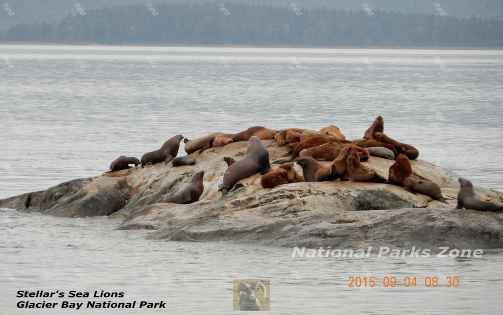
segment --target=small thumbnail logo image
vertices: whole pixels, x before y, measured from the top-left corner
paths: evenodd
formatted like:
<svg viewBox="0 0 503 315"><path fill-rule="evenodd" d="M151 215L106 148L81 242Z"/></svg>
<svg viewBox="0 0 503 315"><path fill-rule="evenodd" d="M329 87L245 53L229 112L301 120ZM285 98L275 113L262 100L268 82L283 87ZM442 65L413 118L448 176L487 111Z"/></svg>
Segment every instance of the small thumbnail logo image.
<svg viewBox="0 0 503 315"><path fill-rule="evenodd" d="M247 279L245 280L233 280L233 301L234 311L270 311L270 280L261 280Z"/></svg>

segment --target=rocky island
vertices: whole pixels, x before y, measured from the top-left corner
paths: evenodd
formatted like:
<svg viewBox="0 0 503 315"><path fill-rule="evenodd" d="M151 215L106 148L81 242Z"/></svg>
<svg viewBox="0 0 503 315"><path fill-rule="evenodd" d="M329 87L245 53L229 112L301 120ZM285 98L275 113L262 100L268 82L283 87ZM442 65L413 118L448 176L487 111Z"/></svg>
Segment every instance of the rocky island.
<svg viewBox="0 0 503 315"><path fill-rule="evenodd" d="M364 182L348 180L299 181L263 189L259 173L242 180L239 185L224 194L219 189L228 164L223 158L241 160L246 154L249 142L234 138L220 146L210 146L190 153L189 158L197 163L175 167L171 161L105 173L99 176L69 181L43 191L28 193L0 201L0 207L67 217L109 216L122 219L121 229L149 229L153 238L177 241L229 241L255 243L277 246L289 246L347 248L361 248L369 246L407 247L414 246L428 247L447 246L454 248L503 248L503 213L456 209L459 183L444 170L437 166L422 160L410 160L414 174L439 186L444 200L435 200L428 196L389 183L389 169L396 161L371 154L363 165L385 180L381 182ZM187 204L168 202L170 196L192 181L193 175L204 170L204 190L197 202ZM269 153L270 162L280 160L291 154L291 148L268 136L260 140ZM503 202L503 193L480 188L475 189L482 200L499 203ZM295 163L295 168L302 174L302 169Z"/></svg>

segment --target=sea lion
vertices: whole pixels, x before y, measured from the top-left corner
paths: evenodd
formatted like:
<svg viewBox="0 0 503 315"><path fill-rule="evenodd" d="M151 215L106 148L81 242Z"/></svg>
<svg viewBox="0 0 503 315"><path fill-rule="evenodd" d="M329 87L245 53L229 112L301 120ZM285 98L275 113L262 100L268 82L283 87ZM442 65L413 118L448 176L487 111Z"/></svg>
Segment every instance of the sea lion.
<svg viewBox="0 0 503 315"><path fill-rule="evenodd" d="M457 205L457 209L468 209L482 211L487 211L492 212L503 211L503 204L500 204L481 200L475 193L473 185L469 180L463 178L459 178L460 190L457 197L458 200Z"/></svg>
<svg viewBox="0 0 503 315"><path fill-rule="evenodd" d="M378 116L374 121L370 127L365 131L364 135L364 139L368 139L367 140L376 138L375 137L375 133L377 132L381 132L381 134L384 130L384 123L383 118L382 116Z"/></svg>
<svg viewBox="0 0 503 315"><path fill-rule="evenodd" d="M267 173L270 169L269 153L258 137L252 136L247 143L249 143L245 158L235 162L231 165L228 168L224 173L223 182L219 188L224 194L233 188L237 182L245 178L252 176L257 173L263 174Z"/></svg>
<svg viewBox="0 0 503 315"><path fill-rule="evenodd" d="M150 152L146 153L142 156L141 161L142 167L148 164L154 164L164 162L169 162L177 156L179 148L180 143L183 138L182 134L173 137L168 140L162 145L160 149Z"/></svg>
<svg viewBox="0 0 503 315"><path fill-rule="evenodd" d="M228 167L232 165L234 162L235 164L235 159L231 157L225 157L223 158L226 163Z"/></svg>
<svg viewBox="0 0 503 315"><path fill-rule="evenodd" d="M403 154L399 154L396 159L394 164L390 167L389 172L388 179L390 183L400 186L404 186L405 179L413 174L412 167L410 162L407 156Z"/></svg>
<svg viewBox="0 0 503 315"><path fill-rule="evenodd" d="M401 153L405 154L408 158L412 160L416 160L419 156L419 150L417 149L413 146L408 144L402 143L398 141L393 139L385 134L380 132L376 132L374 135L375 139L380 142L387 144L393 145L395 148L395 152L399 154Z"/></svg>
<svg viewBox="0 0 503 315"><path fill-rule="evenodd" d="M313 158L317 160L328 161L333 161L339 154L343 147L343 145L339 143L331 142L333 143L327 143L317 146L305 149L299 152L299 157L309 157Z"/></svg>
<svg viewBox="0 0 503 315"><path fill-rule="evenodd" d="M350 153L354 152L360 156L360 161L363 160L365 161L368 160L368 152L364 149L354 144L344 144L339 154L333 162L332 165L332 172L336 175L343 180L349 179L348 175L347 160ZM364 150L362 154L362 150Z"/></svg>
<svg viewBox="0 0 503 315"><path fill-rule="evenodd" d="M275 130L272 130L262 126L256 126L248 128L244 131L234 134L233 139L233 141L237 142L240 141L248 141L252 136L256 136L257 137L261 140L270 140L274 139L276 132Z"/></svg>
<svg viewBox="0 0 503 315"><path fill-rule="evenodd" d="M435 183L431 181L424 179L419 178L413 175L405 178L403 185L405 188L413 192L422 194L430 197L435 200L446 201L442 194L440 187Z"/></svg>
<svg viewBox="0 0 503 315"><path fill-rule="evenodd" d="M179 204L190 204L198 201L204 190L203 180L204 176L204 171L200 171L195 174L192 178L190 183L184 186L177 192L173 195L167 198L164 202L169 202Z"/></svg>
<svg viewBox="0 0 503 315"><path fill-rule="evenodd" d="M319 162L312 158L308 157L302 157L304 158L299 158L295 161L302 167L304 180L307 182L314 182L330 180L335 179L333 175L332 169L331 165L326 165Z"/></svg>
<svg viewBox="0 0 503 315"><path fill-rule="evenodd" d="M395 160L395 155L393 151L385 147L368 147L367 149L369 154L372 156L374 156L382 158L391 160Z"/></svg>
<svg viewBox="0 0 503 315"><path fill-rule="evenodd" d="M298 142L300 141L300 137L304 134L312 134L316 132L310 130L297 128L290 128L282 130L281 130L275 133L274 139L279 146L283 146L287 144Z"/></svg>
<svg viewBox="0 0 503 315"><path fill-rule="evenodd" d="M197 151L201 151L201 152L208 149L212 147L212 143L214 138L221 133L212 133L203 137L191 140L187 139L183 140L185 141L185 150L187 154L191 154Z"/></svg>
<svg viewBox="0 0 503 315"><path fill-rule="evenodd" d="M322 145L326 143L334 142L337 143L341 143L337 138L330 136L318 134L308 134L306 135L301 135L299 143L294 143L291 145L292 149L292 158L294 159L299 156L299 154L302 150Z"/></svg>
<svg viewBox="0 0 503 315"><path fill-rule="evenodd" d="M196 164L196 161L191 157L187 155L186 156L180 157L175 158L172 162L172 166L175 167L183 166L194 165Z"/></svg>
<svg viewBox="0 0 503 315"><path fill-rule="evenodd" d="M356 150L350 150L346 160L348 178L352 181L359 182L386 182L386 180L378 176L376 172L361 164L360 159Z"/></svg>
<svg viewBox="0 0 503 315"><path fill-rule="evenodd" d="M231 143L234 142L233 137L233 135L229 134L218 134L217 136L216 134L211 143L211 147L221 147Z"/></svg>
<svg viewBox="0 0 503 315"><path fill-rule="evenodd" d="M160 150L164 152L166 156L166 161L170 161L175 158L178 154L180 143L184 138L182 135L177 135L169 139L161 146Z"/></svg>
<svg viewBox="0 0 503 315"><path fill-rule="evenodd" d="M320 129L319 133L322 135L325 135L333 137L342 142L346 142L347 140L343 133L342 132L338 127L334 125L330 125L330 126Z"/></svg>
<svg viewBox="0 0 503 315"><path fill-rule="evenodd" d="M131 164L132 165L136 166L135 167L141 163L136 157L134 157L120 156L111 163L110 168L110 172L121 171L119 170L129 169Z"/></svg>
<svg viewBox="0 0 503 315"><path fill-rule="evenodd" d="M267 173L261 177L261 184L263 188L273 188L280 185L296 182L304 181L304 178L296 172L295 168L293 163L286 163L272 169Z"/></svg>

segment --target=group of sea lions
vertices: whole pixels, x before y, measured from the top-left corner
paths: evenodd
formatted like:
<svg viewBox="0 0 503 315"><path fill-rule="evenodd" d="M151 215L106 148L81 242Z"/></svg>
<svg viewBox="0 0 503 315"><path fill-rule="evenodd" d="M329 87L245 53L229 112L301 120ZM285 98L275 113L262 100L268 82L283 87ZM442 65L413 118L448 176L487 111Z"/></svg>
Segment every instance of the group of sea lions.
<svg viewBox="0 0 503 315"><path fill-rule="evenodd" d="M297 182L311 182L339 180L344 181L387 183L400 186L414 193L419 193L440 201L445 202L440 187L435 183L414 173L410 160L416 160L419 156L419 150L413 146L396 140L384 133L384 120L380 115L365 132L362 139L348 141L338 127L332 125L318 131L296 128L273 130L257 125L235 134L223 133L213 133L201 138L191 140L179 135L171 138L162 145L160 149L144 154L140 161L133 157L121 156L112 162L110 172L117 171L140 165L144 167L151 164L172 162L172 166L194 165L197 161L190 155L195 152L202 152L211 148L224 146L234 142L249 141L245 157L237 161L230 157L223 157L228 167L224 173L222 182L218 189L224 194L236 188L239 181L257 174L261 174L260 182L263 188L273 188L280 185ZM472 183L465 179L459 179L461 187L458 197L458 207L482 211L503 211L503 205L480 200L476 195ZM193 175L192 181L165 201L186 204L198 201L204 190L203 180L204 170ZM370 155L395 161L389 170L389 175L387 179L363 163L369 160ZM288 156L271 163L268 150L260 140L273 140L280 146L288 146ZM177 157L181 140L185 142L185 150L188 155ZM295 165L299 165L302 170L302 175L297 172Z"/></svg>

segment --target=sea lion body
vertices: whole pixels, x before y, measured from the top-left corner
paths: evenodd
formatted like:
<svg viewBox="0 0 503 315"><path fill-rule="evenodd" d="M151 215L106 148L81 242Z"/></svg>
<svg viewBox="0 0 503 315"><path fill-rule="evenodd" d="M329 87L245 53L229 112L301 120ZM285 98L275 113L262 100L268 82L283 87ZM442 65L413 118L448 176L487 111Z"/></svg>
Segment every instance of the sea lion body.
<svg viewBox="0 0 503 315"><path fill-rule="evenodd" d="M130 165L134 165L135 167L141 163L138 159L134 157L120 156L111 163L110 167L110 171L113 172L131 168L130 167Z"/></svg>
<svg viewBox="0 0 503 315"><path fill-rule="evenodd" d="M344 135L341 130L337 126L333 125L330 125L330 126L320 129L319 133L322 135L325 135L333 137L342 142L348 141Z"/></svg>
<svg viewBox="0 0 503 315"><path fill-rule="evenodd" d="M269 140L274 139L274 137L276 133L276 131L267 128L262 126L253 126L255 127L251 127L244 131L234 134L233 139L233 141L237 142L240 141L248 141L251 137L255 136L259 138L261 140Z"/></svg>
<svg viewBox="0 0 503 315"><path fill-rule="evenodd" d="M339 154L343 147L343 145L336 143L326 143L321 145L305 149L299 152L299 157L309 157L313 158L317 160L328 161L333 161Z"/></svg>
<svg viewBox="0 0 503 315"><path fill-rule="evenodd" d="M146 153L142 156L141 161L142 167L148 164L155 164L163 162L169 162L177 156L179 148L180 143L184 137L182 135L178 135L169 139L162 145L160 149Z"/></svg>
<svg viewBox="0 0 503 315"><path fill-rule="evenodd" d="M191 154L197 151L203 151L208 149L211 148L213 140L216 136L222 134L220 133L212 133L208 135L203 137L191 140L186 139L185 146L185 150L187 154Z"/></svg>
<svg viewBox="0 0 503 315"><path fill-rule="evenodd" d="M159 149L159 150L152 151L144 154L141 159L141 163L142 167L149 164L155 164L164 162L166 159L166 155L163 151Z"/></svg>
<svg viewBox="0 0 503 315"><path fill-rule="evenodd" d="M304 180L307 182L314 182L325 181L335 179L332 171L332 167L323 164L310 157L302 157L304 158L299 158L295 161L302 167Z"/></svg>
<svg viewBox="0 0 503 315"><path fill-rule="evenodd" d="M373 181L383 182L382 178L379 178L376 172L361 164L357 151L353 150L349 152L346 162L348 177L351 181L362 182L375 182Z"/></svg>
<svg viewBox="0 0 503 315"><path fill-rule="evenodd" d="M258 173L263 174L267 173L271 168L269 160L269 153L263 145L258 137L252 136L249 141L249 143L245 158L230 165L224 174L223 182L219 190L223 191L224 193L232 189L237 182L254 175Z"/></svg>
<svg viewBox="0 0 503 315"><path fill-rule="evenodd" d="M399 154L396 159L394 164L390 167L388 179L390 183L400 186L404 186L405 179L413 174L412 167L410 162L407 156L403 154Z"/></svg>
<svg viewBox="0 0 503 315"><path fill-rule="evenodd" d="M403 183L404 187L413 192L422 194L430 197L435 200L444 201L445 199L442 194L440 187L435 183L425 179L421 179L413 175L406 178Z"/></svg>
<svg viewBox="0 0 503 315"><path fill-rule="evenodd" d="M191 165L195 165L196 163L196 161L191 157L187 155L186 156L180 157L175 158L172 162L173 167L186 166Z"/></svg>
<svg viewBox="0 0 503 315"><path fill-rule="evenodd" d="M292 158L297 158L302 150L322 145L330 142L341 143L334 137L325 135L317 134L310 134L306 135L301 135L300 141L291 145L292 149Z"/></svg>
<svg viewBox="0 0 503 315"><path fill-rule="evenodd" d="M263 188L273 188L277 186L295 182L299 182L304 181L304 178L296 172L295 168L293 163L286 163L274 168L267 173L261 177L261 184Z"/></svg>
<svg viewBox="0 0 503 315"><path fill-rule="evenodd" d="M367 140L376 138L375 137L375 133L377 132L381 132L381 134L384 130L384 123L383 118L382 116L378 116L374 121L370 127L365 131L364 135L364 139L368 139Z"/></svg>
<svg viewBox="0 0 503 315"><path fill-rule="evenodd" d="M459 178L458 180L460 184L460 190L458 194L458 198L457 209L462 209L462 208L481 211L487 211L492 212L503 211L503 204L499 204L491 202L481 200L475 193L473 185L469 180L463 178Z"/></svg>
<svg viewBox="0 0 503 315"><path fill-rule="evenodd" d="M166 202L169 202L179 204L190 204L198 201L204 190L203 180L204 176L204 171L197 172L192 178L191 183L186 185L172 196L166 199Z"/></svg>
<svg viewBox="0 0 503 315"><path fill-rule="evenodd" d="M419 156L419 151L413 146L408 144L402 143L392 138L381 132L376 132L374 135L375 139L380 142L394 146L395 150L393 150L399 154L401 153L404 154L411 160L416 160Z"/></svg>
<svg viewBox="0 0 503 315"><path fill-rule="evenodd" d="M395 155L393 151L385 147L368 147L367 149L370 155L382 158L391 160L395 160Z"/></svg>
<svg viewBox="0 0 503 315"><path fill-rule="evenodd" d="M234 142L233 137L233 135L229 134L220 134L216 135L211 143L211 147L221 147L231 143Z"/></svg>

